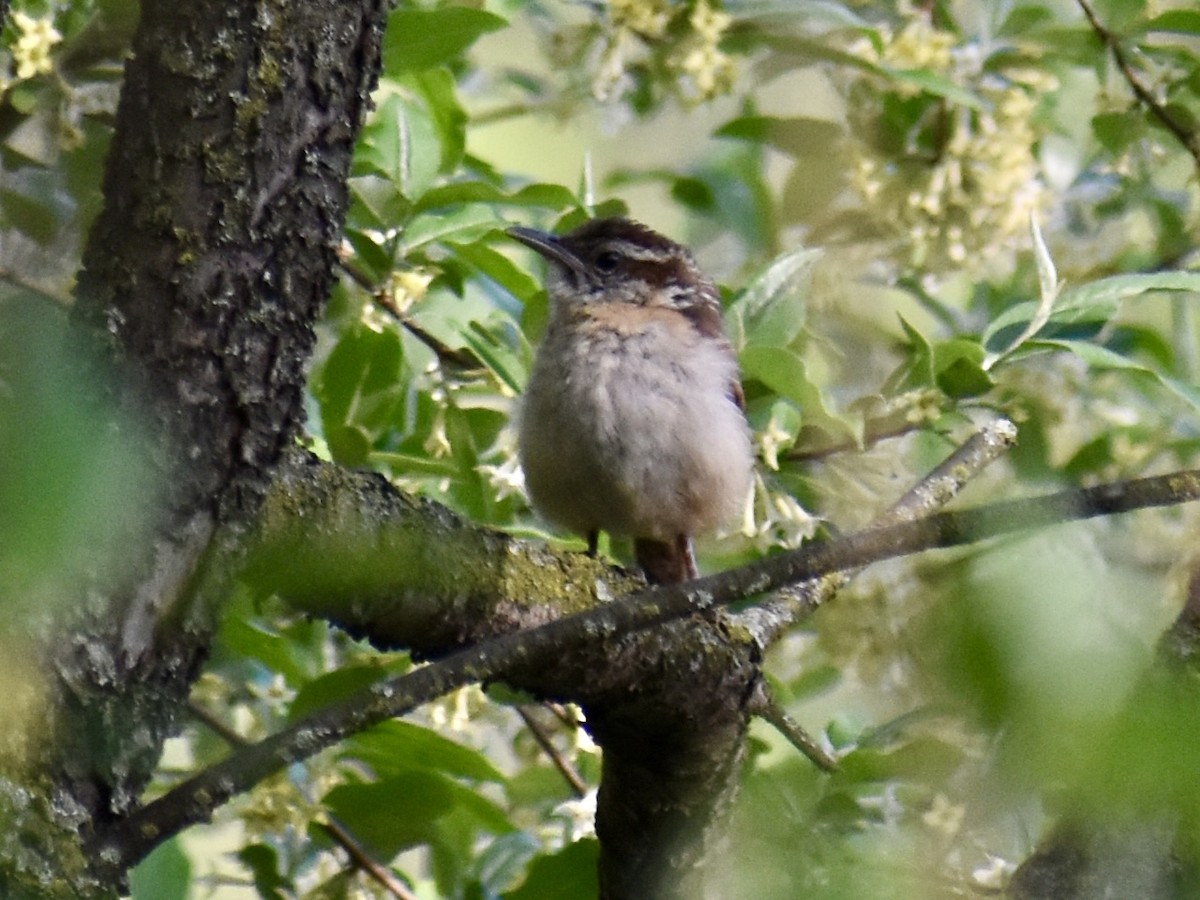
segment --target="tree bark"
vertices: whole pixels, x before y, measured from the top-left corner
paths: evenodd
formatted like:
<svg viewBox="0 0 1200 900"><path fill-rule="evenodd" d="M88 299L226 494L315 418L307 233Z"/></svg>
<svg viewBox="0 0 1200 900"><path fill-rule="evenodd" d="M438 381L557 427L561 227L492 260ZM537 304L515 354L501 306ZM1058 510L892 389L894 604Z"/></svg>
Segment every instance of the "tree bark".
<svg viewBox="0 0 1200 900"><path fill-rule="evenodd" d="M398 494L379 477L342 470L297 453L278 479L268 499L258 543L246 572L252 584L279 592L297 608L325 618L384 648L404 647L435 658L457 648L584 610L644 586L643 581L582 554L552 554L545 548L471 526L436 504ZM577 702L585 709L589 728L604 752L597 816L601 893L605 899L701 897L707 866L718 862L723 824L735 798L751 699L761 677L759 646L748 629L729 629L725 613L718 612L645 631L601 637L581 646L565 647L551 664L507 672L506 682L542 697Z"/></svg>
<svg viewBox="0 0 1200 900"><path fill-rule="evenodd" d="M15 897L102 897L121 890L124 868L79 852L79 833L96 838L134 811L209 646L216 610L242 563L250 527L263 510L280 460L301 427L304 378L317 318L331 286L354 141L378 68L386 4L371 1L147 3L134 39L104 183L105 205L89 239L78 285L74 330L116 421L134 423L139 441L134 494L151 497L149 520L120 525L124 566L92 568L77 590L82 601L44 637L48 725L32 766L5 765L6 797L36 796L33 805L4 804L19 839L0 845L0 894ZM758 671L711 620L586 650L551 673L523 673L513 681L589 704L609 757L600 815L607 897L667 895L677 872L696 869L714 812L728 806L747 716L742 706ZM384 546L384 563L426 573L429 583L415 593L435 628L407 645L431 654L565 610L562 603L538 608L526 598L558 597L567 606L600 602L599 583L630 587L637 583L594 562L561 564L562 557L457 523L452 530L463 541L543 557L530 583L506 582L503 568L472 571L446 545L426 560ZM487 624L461 627L454 600L469 584L485 585L495 601ZM376 479L357 500L419 507ZM350 600L352 579L327 581L330 599ZM447 534L425 518L427 549ZM265 588L287 591L283 569L275 568ZM361 545L342 541L342 563L356 559ZM335 617L354 627L351 601ZM687 698L698 684L709 693L701 703ZM582 582L573 579L577 565L592 570ZM700 667L691 648L707 645Z"/></svg>
<svg viewBox="0 0 1200 900"><path fill-rule="evenodd" d="M246 526L257 515L282 449L294 440L302 421L302 394L315 321L329 292L347 199L346 182L354 143L376 74L387 5L381 2L169 2L145 0L125 79L104 185L105 206L88 240L73 319L97 381L116 373L106 397L115 419L139 430L138 479L127 487L132 497L153 497L147 522L121 523L123 566L92 567L77 588L79 601L43 638L47 719L34 751L5 765L4 813L17 839L0 844L0 895L102 897L120 888L122 876L79 854L79 832L95 832L135 808L210 643L215 607L225 592Z"/></svg>

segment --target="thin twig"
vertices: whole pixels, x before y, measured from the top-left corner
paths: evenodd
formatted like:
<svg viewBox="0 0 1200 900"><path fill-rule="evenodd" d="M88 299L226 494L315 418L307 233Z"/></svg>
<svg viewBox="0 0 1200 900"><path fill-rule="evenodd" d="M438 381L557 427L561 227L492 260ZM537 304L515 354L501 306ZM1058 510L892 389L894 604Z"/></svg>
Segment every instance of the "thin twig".
<svg viewBox="0 0 1200 900"><path fill-rule="evenodd" d="M535 718L530 707L518 704L516 711L542 750L546 754L568 783L577 797L582 798L588 793L589 788L586 782L572 765L554 745L549 734Z"/></svg>
<svg viewBox="0 0 1200 900"><path fill-rule="evenodd" d="M336 842L342 846L356 867L366 872L391 894L401 900L417 900L417 895L412 892L384 866L372 857L350 831L334 816L328 814L328 821L316 823Z"/></svg>
<svg viewBox="0 0 1200 900"><path fill-rule="evenodd" d="M433 352L441 365L465 371L486 370L486 366L476 355L468 350L452 348L442 341L401 311L386 293L364 273L347 260L339 259L339 267L361 288L371 296L375 303L399 324Z"/></svg>
<svg viewBox="0 0 1200 900"><path fill-rule="evenodd" d="M812 543L747 565L685 583L649 588L528 630L504 634L448 654L436 662L382 682L289 725L268 738L235 752L95 835L85 850L101 872L125 871L162 842L191 825L208 820L215 809L272 774L313 755L348 736L411 710L456 688L516 672L545 670L574 646L595 643L733 603L793 584L934 548L957 547L1006 534L1072 521L1200 499L1200 469L992 504L973 509L939 512L914 521L872 528L834 540Z"/></svg>
<svg viewBox="0 0 1200 900"><path fill-rule="evenodd" d="M356 867L366 872L378 882L382 887L400 900L417 900L416 896L385 867L372 857L348 828L333 816L328 814L328 821L315 823L328 834L333 841L341 846ZM252 745L249 741L199 703L189 700L187 704L188 712L195 718L233 747L242 748Z"/></svg>
<svg viewBox="0 0 1200 900"><path fill-rule="evenodd" d="M1192 131L1155 98L1151 90L1143 83L1126 55L1119 38L1101 22L1089 0L1076 0L1096 35L1111 54L1120 72L1139 102L1178 140L1193 159L1200 170L1200 132Z"/></svg>
<svg viewBox="0 0 1200 900"><path fill-rule="evenodd" d="M874 528L915 520L945 505L978 473L1010 447L1016 441L1016 429L1009 420L997 419L983 426L905 494L873 524ZM770 646L799 621L809 615L845 585L854 573L848 570L829 574L815 580L785 587L768 601L744 611L734 617L739 624L749 629L763 648Z"/></svg>
<svg viewBox="0 0 1200 900"><path fill-rule="evenodd" d="M750 705L751 712L770 724L804 755L819 768L826 773L832 773L838 769L837 761L825 751L813 737L787 713L765 682L760 682Z"/></svg>
<svg viewBox="0 0 1200 900"><path fill-rule="evenodd" d="M907 420L903 414L882 418L869 424L861 440L852 440L832 441L818 446L800 449L794 447L781 456L789 461L808 462L816 461L840 453L860 450L871 447L883 441L904 436L925 427L925 423L915 423Z"/></svg>

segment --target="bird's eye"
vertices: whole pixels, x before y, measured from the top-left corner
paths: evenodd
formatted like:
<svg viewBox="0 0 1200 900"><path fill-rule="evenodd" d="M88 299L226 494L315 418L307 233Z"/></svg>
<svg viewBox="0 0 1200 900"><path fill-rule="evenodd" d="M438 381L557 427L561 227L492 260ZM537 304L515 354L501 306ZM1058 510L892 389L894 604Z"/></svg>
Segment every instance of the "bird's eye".
<svg viewBox="0 0 1200 900"><path fill-rule="evenodd" d="M621 260L620 254L613 251L606 251L598 254L594 260L594 265L597 270L603 273L609 273L615 270L618 266Z"/></svg>

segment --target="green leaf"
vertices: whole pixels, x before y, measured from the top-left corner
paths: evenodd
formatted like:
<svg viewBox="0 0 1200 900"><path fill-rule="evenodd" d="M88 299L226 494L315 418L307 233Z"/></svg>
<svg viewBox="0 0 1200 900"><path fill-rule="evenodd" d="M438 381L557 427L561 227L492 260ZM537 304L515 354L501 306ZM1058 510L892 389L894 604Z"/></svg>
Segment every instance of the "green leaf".
<svg viewBox="0 0 1200 900"><path fill-rule="evenodd" d="M552 209L573 208L577 205L575 195L569 190L561 185L537 183L526 185L515 191L507 191L486 181L469 180L435 187L420 198L417 204L417 211L426 211L443 207L457 207L471 203L488 203L522 207L532 206Z"/></svg>
<svg viewBox="0 0 1200 900"><path fill-rule="evenodd" d="M566 898L581 898L597 896L599 889L597 880L598 842L592 838L571 843L553 855L537 858L530 867L525 882L518 888L503 895L506 900L562 900Z"/></svg>
<svg viewBox="0 0 1200 900"><path fill-rule="evenodd" d="M389 720L351 738L344 743L342 755L358 759L370 766L378 777L388 778L413 769L427 769L479 781L504 782L506 777L496 769L483 754L448 739L429 729L401 720Z"/></svg>
<svg viewBox="0 0 1200 900"><path fill-rule="evenodd" d="M1150 367L1137 362L1101 346L1083 341L1063 340L1038 340L1029 342L1028 349L1050 348L1069 352L1083 360L1090 366L1100 369L1121 370L1147 377L1161 385L1195 410L1200 411L1200 388L1170 377Z"/></svg>
<svg viewBox="0 0 1200 900"><path fill-rule="evenodd" d="M460 242L467 242L480 237L488 231L506 227L506 223L488 206L475 204L467 205L450 212L431 212L418 215L411 221L402 234L403 254L407 255L417 248L436 241L454 240Z"/></svg>
<svg viewBox="0 0 1200 900"><path fill-rule="evenodd" d="M190 860L181 848L176 837L156 847L151 854L130 873L130 900L187 900L192 873Z"/></svg>
<svg viewBox="0 0 1200 900"><path fill-rule="evenodd" d="M288 707L288 721L293 722L330 705L360 692L371 684L389 676L389 671L381 665L365 665L338 668L304 684Z"/></svg>
<svg viewBox="0 0 1200 900"><path fill-rule="evenodd" d="M464 342L478 358L484 362L490 371L514 393L519 394L523 392L528 373L526 361L511 346L483 324L478 322L472 322L460 334Z"/></svg>
<svg viewBox="0 0 1200 900"><path fill-rule="evenodd" d="M411 101L399 94L392 94L383 101L367 126L358 144L353 171L355 175L374 174L387 180L403 195L409 198L418 197L430 187L443 164L446 149L433 116L423 105Z"/></svg>
<svg viewBox="0 0 1200 900"><path fill-rule="evenodd" d="M1122 301L1157 291L1200 293L1200 273L1169 271L1156 273L1117 275L1062 291L1045 326L1036 332L1039 338L1076 340L1094 335L1118 313ZM1038 305L1027 301L1010 308L996 318L983 333L982 344L990 350L1011 344L1010 334L1024 331L1037 313Z"/></svg>
<svg viewBox="0 0 1200 900"><path fill-rule="evenodd" d="M407 771L373 783L339 785L327 793L323 801L328 810L381 859L389 860L404 849L423 844L436 844L444 838L438 820L448 816L465 817L473 829L499 835L514 831L513 827L501 809L480 795L433 770L424 769Z"/></svg>
<svg viewBox="0 0 1200 900"><path fill-rule="evenodd" d="M440 172L450 174L460 166L465 152L467 115L458 100L456 80L447 69L436 69L415 74L411 80L425 101L440 142Z"/></svg>
<svg viewBox="0 0 1200 900"><path fill-rule="evenodd" d="M734 119L717 129L714 136L740 139L768 145L793 156L803 156L828 153L844 134L844 129L839 123L826 119L811 117L775 117L759 115L748 115Z"/></svg>
<svg viewBox="0 0 1200 900"><path fill-rule="evenodd" d="M934 350L930 341L901 315L900 324L909 340L907 359L888 380L884 391L888 393L898 393L919 388L928 388L935 385Z"/></svg>
<svg viewBox="0 0 1200 900"><path fill-rule="evenodd" d="M1144 132L1141 127L1142 119L1140 110L1133 112L1102 112L1093 117L1091 121L1092 132L1100 143L1112 154L1121 154Z"/></svg>
<svg viewBox="0 0 1200 900"><path fill-rule="evenodd" d="M831 690L843 681L843 674L841 669L831 664L824 664L807 669L799 676L788 684L788 693L791 699L810 699Z"/></svg>
<svg viewBox="0 0 1200 900"><path fill-rule="evenodd" d="M806 296L810 286L813 267L822 254L819 249L802 248L774 258L747 286L730 305L729 316L738 320L737 330L741 332L745 343L766 346L786 347L801 333L806 319Z"/></svg>
<svg viewBox="0 0 1200 900"><path fill-rule="evenodd" d="M302 684L309 676L308 669L300 658L300 648L289 636L265 629L242 615L235 614L226 616L222 622L220 633L220 645L234 656L258 661L270 671L281 674L290 684Z"/></svg>
<svg viewBox="0 0 1200 900"><path fill-rule="evenodd" d="M347 227L343 233L355 252L354 260L358 267L364 270L375 284L381 284L393 270L394 261L389 250L381 244L376 234Z"/></svg>
<svg viewBox="0 0 1200 900"><path fill-rule="evenodd" d="M936 385L949 397L960 398L977 396L990 390L994 383L983 366L985 357L983 347L978 342L967 339L954 339L936 345L934 349L934 365Z"/></svg>
<svg viewBox="0 0 1200 900"><path fill-rule="evenodd" d="M1116 275L1063 291L1059 306L1065 310L1109 303L1116 303L1153 291L1182 291L1200 293L1200 272L1178 271L1165 271L1156 273Z"/></svg>
<svg viewBox="0 0 1200 900"><path fill-rule="evenodd" d="M980 97L944 76L926 69L902 69L884 68L885 72L893 81L915 87L926 93L930 94L971 109L983 110L988 106Z"/></svg>
<svg viewBox="0 0 1200 900"><path fill-rule="evenodd" d="M321 406L322 417L328 440L334 428L340 426L351 426L362 429L365 438L383 429L390 422L403 393L400 377L402 369L403 353L400 337L394 330L376 331L364 325L356 325L343 333L342 338L334 347L315 380L313 390Z"/></svg>
<svg viewBox="0 0 1200 900"><path fill-rule="evenodd" d="M1019 36L1039 26L1043 26L1054 22L1055 18L1053 12L1041 5L1023 4L1017 6L1011 10L1000 27L998 34L1006 37Z"/></svg>
<svg viewBox="0 0 1200 900"><path fill-rule="evenodd" d="M492 895L497 894L515 883L524 872L529 863L542 848L542 843L526 831L516 831L498 837L479 854L472 867L478 882Z"/></svg>
<svg viewBox="0 0 1200 900"><path fill-rule="evenodd" d="M278 853L274 848L262 843L255 843L246 846L238 852L237 859L251 871L256 891L263 900L287 900L291 893L289 880L280 872Z"/></svg>
<svg viewBox="0 0 1200 900"><path fill-rule="evenodd" d="M0 193L0 219L33 240L41 244L47 244L55 238L63 222L58 210L48 198L30 196L11 190L2 189Z"/></svg>
<svg viewBox="0 0 1200 900"><path fill-rule="evenodd" d="M389 861L404 849L431 842L439 836L435 820L450 813L454 809L455 799L451 781L431 771L411 771L403 775L374 783L344 784L331 789L323 799L325 807L368 848L370 852L384 862Z"/></svg>
<svg viewBox="0 0 1200 900"><path fill-rule="evenodd" d="M835 437L857 441L861 439L861 422L837 415L830 409L820 388L809 380L803 359L794 351L788 348L759 346L750 344L741 352L740 359L744 376L748 379L755 379L778 394L791 400L801 408L805 424L821 428Z"/></svg>
<svg viewBox="0 0 1200 900"><path fill-rule="evenodd" d="M1141 33L1164 32L1182 34L1200 35L1200 10L1190 9L1176 9L1165 11L1144 22L1137 31Z"/></svg>
<svg viewBox="0 0 1200 900"><path fill-rule="evenodd" d="M855 749L839 759L839 770L834 777L837 781L859 782L888 780L898 778L935 782L944 781L964 759L964 749L949 742L927 737L917 737L888 752L864 748Z"/></svg>
<svg viewBox="0 0 1200 900"><path fill-rule="evenodd" d="M481 241L467 243L445 242L454 255L465 262L473 269L500 285L510 294L523 302L539 293L542 289L540 282L525 270L513 263L509 257Z"/></svg>
<svg viewBox="0 0 1200 900"><path fill-rule="evenodd" d="M362 428L354 424L332 423L324 426L324 436L333 459L346 466L361 466L370 455L373 442L372 436Z"/></svg>
<svg viewBox="0 0 1200 900"><path fill-rule="evenodd" d="M670 194L673 200L690 209L701 212L708 212L713 210L716 204L716 198L712 187L702 179L692 177L682 176L671 180Z"/></svg>
<svg viewBox="0 0 1200 900"><path fill-rule="evenodd" d="M434 9L398 8L390 14L382 51L385 72L390 75L421 70L452 62L484 34L501 29L507 25L506 20L495 14L464 6L452 5Z"/></svg>

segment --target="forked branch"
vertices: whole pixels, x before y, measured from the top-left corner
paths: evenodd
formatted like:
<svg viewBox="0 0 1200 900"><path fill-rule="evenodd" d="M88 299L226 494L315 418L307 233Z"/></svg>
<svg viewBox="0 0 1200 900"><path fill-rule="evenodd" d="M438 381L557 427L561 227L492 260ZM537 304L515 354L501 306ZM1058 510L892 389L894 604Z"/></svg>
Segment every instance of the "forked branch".
<svg viewBox="0 0 1200 900"><path fill-rule="evenodd" d="M448 655L437 662L375 685L361 694L324 709L254 745L247 746L176 787L94 838L89 850L102 866L124 871L161 842L189 826L208 820L216 808L282 768L307 758L350 735L413 709L465 684L547 666L576 645L597 642L763 594L778 588L887 559L931 549L961 546L1005 534L1071 521L1200 499L1200 469L993 504L966 510L936 513L918 520L871 528L836 540L813 543L797 550L683 584L644 589L610 603L527 630L501 635Z"/></svg>

